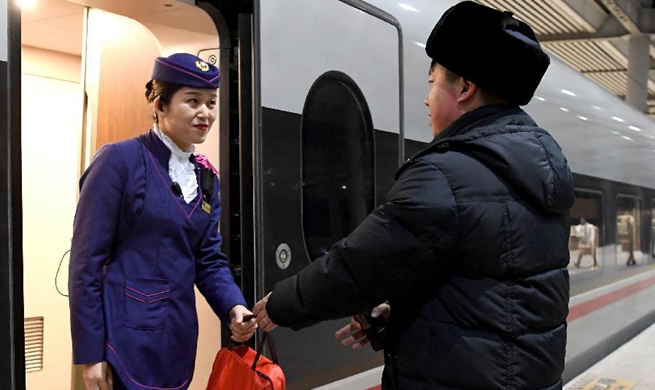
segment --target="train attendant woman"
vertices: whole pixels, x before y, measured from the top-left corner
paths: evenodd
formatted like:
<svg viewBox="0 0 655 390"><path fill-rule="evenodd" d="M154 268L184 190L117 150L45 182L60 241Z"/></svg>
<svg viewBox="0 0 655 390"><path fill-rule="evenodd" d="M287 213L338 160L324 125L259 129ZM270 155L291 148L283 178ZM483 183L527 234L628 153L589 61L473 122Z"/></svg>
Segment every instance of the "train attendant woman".
<svg viewBox="0 0 655 390"><path fill-rule="evenodd" d="M243 321L245 315L250 314L241 291L234 281L224 254L220 253L221 237L218 231L220 215L219 181L215 170L204 157L194 154L194 144L203 143L215 119L219 70L190 54L178 53L155 61L152 79L146 86L146 99L153 104L155 124L152 130L135 138L102 146L80 181L80 197L75 217L69 278L71 321L74 363L83 365L83 377L87 390L118 390L187 389L193 376L198 330L194 285L199 289L223 323L229 323L233 340L241 342L250 338L256 329L255 320Z"/></svg>

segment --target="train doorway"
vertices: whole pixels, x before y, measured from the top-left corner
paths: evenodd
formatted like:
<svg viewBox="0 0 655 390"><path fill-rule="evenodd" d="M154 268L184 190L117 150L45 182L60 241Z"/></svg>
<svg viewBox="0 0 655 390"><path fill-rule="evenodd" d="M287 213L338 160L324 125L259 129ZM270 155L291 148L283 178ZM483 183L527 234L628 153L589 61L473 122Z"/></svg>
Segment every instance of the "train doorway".
<svg viewBox="0 0 655 390"><path fill-rule="evenodd" d="M79 372L70 369L72 361L67 290L68 255L78 190L77 181L99 147L106 143L133 137L146 131L152 126L152 114L144 96L145 84L149 80L154 58L178 52L190 52L217 66L226 59L223 50L230 34L218 31L227 27L219 25L220 14L210 7L198 8L192 0L134 2L126 0L50 0L37 2L33 8L22 10L22 133L24 290L26 338L26 390L36 390L46 388L56 390L83 389ZM221 324L203 298L198 298L200 336L195 377L190 389L204 389L216 351L220 348ZM196 149L218 165L220 151L219 128L227 128L228 95L221 92L219 99L219 116L206 142ZM221 79L229 84L229 74Z"/></svg>

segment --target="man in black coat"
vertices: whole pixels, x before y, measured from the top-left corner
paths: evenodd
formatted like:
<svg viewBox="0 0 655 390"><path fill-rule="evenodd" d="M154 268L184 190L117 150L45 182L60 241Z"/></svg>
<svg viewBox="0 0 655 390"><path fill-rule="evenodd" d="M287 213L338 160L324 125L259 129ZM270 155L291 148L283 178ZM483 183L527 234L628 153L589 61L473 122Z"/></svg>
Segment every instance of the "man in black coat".
<svg viewBox="0 0 655 390"><path fill-rule="evenodd" d="M462 2L449 9L438 22L427 41L426 52L433 60L429 74L430 92L426 100L435 139L400 168L385 203L374 210L355 231L298 274L277 283L273 291L253 308L261 327L267 332L279 325L297 330L323 321L359 313L387 301L391 309L385 333L385 366L382 389L514 389L547 390L561 389L565 355L569 289L568 213L574 198L572 175L557 142L518 106L528 104L550 62L529 26L505 13L471 2Z"/></svg>

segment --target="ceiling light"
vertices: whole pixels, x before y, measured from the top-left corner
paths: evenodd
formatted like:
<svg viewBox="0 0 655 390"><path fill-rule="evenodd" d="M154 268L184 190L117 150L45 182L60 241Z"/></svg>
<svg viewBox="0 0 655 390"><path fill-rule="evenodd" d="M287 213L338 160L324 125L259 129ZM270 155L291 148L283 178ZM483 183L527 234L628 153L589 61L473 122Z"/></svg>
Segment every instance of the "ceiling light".
<svg viewBox="0 0 655 390"><path fill-rule="evenodd" d="M414 44L419 47L424 49L425 47L426 49L426 44L424 43L419 42L415 41Z"/></svg>
<svg viewBox="0 0 655 390"><path fill-rule="evenodd" d="M574 96L575 98L576 94L575 93L565 89L562 89L561 91L562 93L570 96Z"/></svg>
<svg viewBox="0 0 655 390"><path fill-rule="evenodd" d="M410 5L403 3L398 3L399 6L404 9L408 11L416 12L420 12L419 10Z"/></svg>
<svg viewBox="0 0 655 390"><path fill-rule="evenodd" d="M612 116L611 118L614 120L622 123L625 122L624 119L620 118L621 117Z"/></svg>
<svg viewBox="0 0 655 390"><path fill-rule="evenodd" d="M578 115L577 118L582 119L580 120L587 121L588 119L589 118L579 115Z"/></svg>
<svg viewBox="0 0 655 390"><path fill-rule="evenodd" d="M617 131L611 131L612 134L617 135L621 135L621 133Z"/></svg>
<svg viewBox="0 0 655 390"><path fill-rule="evenodd" d="M631 141L632 141L632 138L625 136L620 137L624 139L626 140Z"/></svg>
<svg viewBox="0 0 655 390"><path fill-rule="evenodd" d="M536 99L543 102L547 100L546 99L542 97L538 96L534 96L535 98Z"/></svg>
<svg viewBox="0 0 655 390"><path fill-rule="evenodd" d="M640 132L641 130L641 129L635 126L631 125L632 126L628 126L628 128L637 132Z"/></svg>
<svg viewBox="0 0 655 390"><path fill-rule="evenodd" d="M601 109L601 107L594 105L590 107L592 107L593 108L600 111Z"/></svg>
<svg viewBox="0 0 655 390"><path fill-rule="evenodd" d="M36 4L36 0L17 0L17 1L19 5L22 9L28 9L33 8Z"/></svg>
<svg viewBox="0 0 655 390"><path fill-rule="evenodd" d="M561 110L565 112L569 112L570 111L569 109L564 107L560 107L560 111Z"/></svg>

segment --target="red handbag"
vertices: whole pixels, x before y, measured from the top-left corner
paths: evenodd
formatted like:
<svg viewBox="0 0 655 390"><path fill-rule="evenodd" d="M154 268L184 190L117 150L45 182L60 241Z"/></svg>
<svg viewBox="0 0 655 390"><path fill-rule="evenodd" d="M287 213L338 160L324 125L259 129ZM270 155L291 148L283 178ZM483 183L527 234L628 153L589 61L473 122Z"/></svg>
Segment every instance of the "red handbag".
<svg viewBox="0 0 655 390"><path fill-rule="evenodd" d="M256 352L246 344L231 348L224 347L219 350L214 361L211 375L206 390L286 390L286 381L283 371L277 363L277 356L270 335L264 332ZM263 346L267 338L272 360L262 355Z"/></svg>

